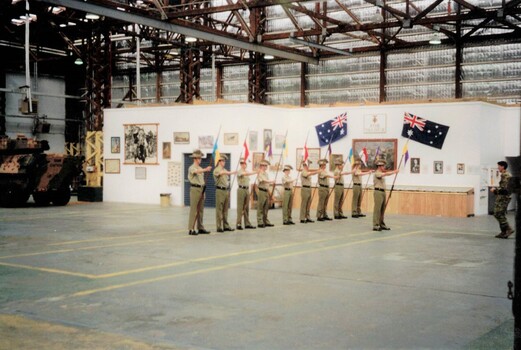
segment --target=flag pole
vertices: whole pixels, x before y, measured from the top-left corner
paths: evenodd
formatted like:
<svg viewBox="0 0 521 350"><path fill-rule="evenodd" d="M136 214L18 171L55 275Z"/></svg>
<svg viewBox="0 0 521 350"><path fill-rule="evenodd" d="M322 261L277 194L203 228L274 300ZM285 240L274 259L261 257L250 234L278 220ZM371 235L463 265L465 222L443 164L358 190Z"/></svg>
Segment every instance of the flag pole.
<svg viewBox="0 0 521 350"><path fill-rule="evenodd" d="M271 193L268 192L269 195L268 200L268 207L271 207L271 199L275 189L276 183L276 181L280 168L282 168L281 164L282 160L283 153L282 151L280 156L274 180ZM287 139L288 129L285 134L284 144L286 144Z"/></svg>
<svg viewBox="0 0 521 350"><path fill-rule="evenodd" d="M302 168L302 164L296 164L297 170L297 175L295 183L295 186L293 187L291 201L291 208L293 205L294 195L296 190L296 186L300 177L300 175ZM308 130L305 142L305 147L307 146L307 142L309 134L309 128ZM304 155L304 148L303 150L303 157Z"/></svg>
<svg viewBox="0 0 521 350"><path fill-rule="evenodd" d="M246 134L241 150L237 163L235 173L232 179L232 181L230 185L230 191L233 187L234 183L237 176L237 172L240 164L240 160L243 154L243 149L244 145L246 142L249 132L249 128L248 127Z"/></svg>
<svg viewBox="0 0 521 350"><path fill-rule="evenodd" d="M382 219L390 199L392 195L397 177L399 171L395 174L389 195L385 203L382 213ZM401 167L402 162L405 155L405 152L402 152L402 155L399 164L397 168L399 170ZM410 139L410 137L408 138L404 150L406 146L407 146Z"/></svg>
<svg viewBox="0 0 521 350"><path fill-rule="evenodd" d="M311 204L314 198L314 196L318 187L318 185L314 187L312 193L310 201ZM332 139L334 135L334 133L332 133L332 134L329 141L328 146L328 150L326 152L326 159L327 157L327 152L332 148L330 147Z"/></svg>
<svg viewBox="0 0 521 350"><path fill-rule="evenodd" d="M361 204L362 202L365 194L368 190L368 188L370 177L370 173L367 179L365 187L362 192L360 202ZM376 162L379 152L379 147L377 148L378 152L376 152L373 162L374 163ZM369 161L368 164L369 166Z"/></svg>

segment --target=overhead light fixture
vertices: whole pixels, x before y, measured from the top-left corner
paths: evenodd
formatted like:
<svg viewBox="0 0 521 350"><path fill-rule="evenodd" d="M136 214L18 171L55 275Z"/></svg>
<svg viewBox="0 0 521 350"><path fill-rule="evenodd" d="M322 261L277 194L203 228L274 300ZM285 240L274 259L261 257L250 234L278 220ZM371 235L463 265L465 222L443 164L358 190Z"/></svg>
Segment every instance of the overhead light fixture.
<svg viewBox="0 0 521 350"><path fill-rule="evenodd" d="M74 62L75 65L83 65L83 63L82 59L78 57Z"/></svg>
<svg viewBox="0 0 521 350"><path fill-rule="evenodd" d="M379 9L376 9L376 11L372 18L372 21L376 23L381 22L383 22L384 19Z"/></svg>
<svg viewBox="0 0 521 350"><path fill-rule="evenodd" d="M87 13L85 16L86 19L93 20L97 20L101 17L99 15L91 13Z"/></svg>
<svg viewBox="0 0 521 350"><path fill-rule="evenodd" d="M66 8L61 6L49 6L48 9L49 12L51 12L56 15L66 10Z"/></svg>
<svg viewBox="0 0 521 350"><path fill-rule="evenodd" d="M379 7L383 7L384 5L384 4L383 0L376 0L375 3L376 6Z"/></svg>
<svg viewBox="0 0 521 350"><path fill-rule="evenodd" d="M186 37L185 40L185 42L190 42L188 43L196 42L197 40L197 38L191 37Z"/></svg>
<svg viewBox="0 0 521 350"><path fill-rule="evenodd" d="M264 55L264 59L269 60L275 59L274 58L274 56L272 55L266 55L268 54Z"/></svg>
<svg viewBox="0 0 521 350"><path fill-rule="evenodd" d="M429 44L433 45L437 45L441 44L441 42L440 35L438 33L434 33L431 39L429 40Z"/></svg>
<svg viewBox="0 0 521 350"><path fill-rule="evenodd" d="M311 47L317 48L322 50L335 53L346 56L351 56L351 53L338 49L324 45L318 44L290 36L289 39L293 43L305 45Z"/></svg>

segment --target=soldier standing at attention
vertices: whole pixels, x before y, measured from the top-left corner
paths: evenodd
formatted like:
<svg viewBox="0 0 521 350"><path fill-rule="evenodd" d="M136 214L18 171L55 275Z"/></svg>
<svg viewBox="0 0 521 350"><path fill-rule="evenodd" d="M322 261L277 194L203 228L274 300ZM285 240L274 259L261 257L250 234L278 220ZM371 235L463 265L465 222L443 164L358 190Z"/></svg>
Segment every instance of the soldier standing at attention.
<svg viewBox="0 0 521 350"><path fill-rule="evenodd" d="M379 160L375 162L377 169L374 175L374 200L373 223L373 231L391 230L384 224L384 216L386 200L386 194L385 190L386 188L385 181L384 177L394 174L398 173L398 168L397 170L385 172L386 160Z"/></svg>
<svg viewBox="0 0 521 350"><path fill-rule="evenodd" d="M327 216L327 206L329 191L329 178L333 178L334 176L329 174L327 170L326 171L326 166L328 163L327 159L322 159L318 161L319 167L318 179L319 187L319 195L317 207L317 221L322 221L333 220Z"/></svg>
<svg viewBox="0 0 521 350"><path fill-rule="evenodd" d="M237 172L232 172L225 169L225 162L228 158L224 155L220 155L217 167L214 169L213 174L215 182L216 190L216 222L217 232L234 231L230 226L227 220L228 214L230 193L229 192L229 175L235 174Z"/></svg>
<svg viewBox="0 0 521 350"><path fill-rule="evenodd" d="M292 221L292 217L291 215L292 211L293 191L293 183L296 181L289 176L290 172L293 168L289 165L285 165L283 171L284 175L282 181L284 189L283 206L282 205L283 213L283 225L291 225L296 224Z"/></svg>
<svg viewBox="0 0 521 350"><path fill-rule="evenodd" d="M346 171L344 173L343 170L344 163L342 159L336 159L334 163L336 167L333 174L335 179L334 188L334 219L347 219L347 216L343 216L342 204L344 201L344 180L343 175L348 175L354 173Z"/></svg>
<svg viewBox="0 0 521 350"><path fill-rule="evenodd" d="M315 222L310 218L311 194L311 176L319 173L320 169L314 170L309 170L309 165L313 162L309 159L302 163L301 180L302 187L301 188L301 195L300 218L300 223L311 223Z"/></svg>
<svg viewBox="0 0 521 350"><path fill-rule="evenodd" d="M500 178L499 187L495 188L491 188L491 192L496 195L494 210L494 216L497 220L500 226L501 232L494 237L498 238L507 238L514 233L507 220L506 215L507 210L511 197L508 188L507 188L510 177L511 179L511 174L507 171L508 165L505 161L501 161L497 163L498 165L498 170L500 173Z"/></svg>
<svg viewBox="0 0 521 350"><path fill-rule="evenodd" d="M204 203L205 180L204 179L203 173L211 171L211 166L202 169L200 165L203 154L200 150L195 150L190 157L193 158L193 163L188 170L188 179L191 185L190 192L190 210L188 226L189 230L189 235L205 234L209 234L210 231L205 230L203 225ZM195 230L195 224L197 224L198 231Z"/></svg>
<svg viewBox="0 0 521 350"><path fill-rule="evenodd" d="M361 169L361 160L355 160L353 167L353 186L352 209L352 217L354 218L365 217L366 215L361 213L362 188L362 182L361 177L365 175L371 174L373 172L372 170L364 172Z"/></svg>
<svg viewBox="0 0 521 350"><path fill-rule="evenodd" d="M274 181L269 179L268 175L266 171L270 163L266 160L262 160L260 163L260 168L258 176L258 186L259 190L258 194L257 215L257 225L259 228L270 227L274 226L268 219L268 212L270 203L269 192L269 185L274 183Z"/></svg>
<svg viewBox="0 0 521 350"><path fill-rule="evenodd" d="M246 169L247 164L243 157L240 161L240 168L237 173L238 182L237 197L237 216L236 227L238 230L242 230L242 220L243 216L244 218L245 229L256 229L252 225L249 219L249 201L250 195L249 188L250 180L249 176L256 174L258 172L247 172Z"/></svg>

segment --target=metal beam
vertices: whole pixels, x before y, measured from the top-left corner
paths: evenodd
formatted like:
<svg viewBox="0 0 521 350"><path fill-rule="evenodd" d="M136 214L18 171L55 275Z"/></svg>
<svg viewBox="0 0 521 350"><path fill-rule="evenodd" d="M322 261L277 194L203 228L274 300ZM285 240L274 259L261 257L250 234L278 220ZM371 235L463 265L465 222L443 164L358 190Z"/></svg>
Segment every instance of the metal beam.
<svg viewBox="0 0 521 350"><path fill-rule="evenodd" d="M256 44L241 40L225 33L218 34L203 30L166 22L155 19L142 16L90 3L74 0L35 0L39 2L48 3L59 6L64 6L68 8L96 14L122 21L124 22L133 23L180 34L220 44L232 46L251 51L262 53L300 62L304 62L314 64L318 64L318 59L312 57L303 53L287 51L265 45Z"/></svg>

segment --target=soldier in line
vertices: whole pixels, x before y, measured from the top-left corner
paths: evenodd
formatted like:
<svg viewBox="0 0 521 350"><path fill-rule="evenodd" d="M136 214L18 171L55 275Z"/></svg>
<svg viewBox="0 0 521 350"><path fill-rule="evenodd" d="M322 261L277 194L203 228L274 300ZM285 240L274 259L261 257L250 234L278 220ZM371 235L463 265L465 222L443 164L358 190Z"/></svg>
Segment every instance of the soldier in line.
<svg viewBox="0 0 521 350"><path fill-rule="evenodd" d="M266 171L270 163L266 160L262 160L260 163L258 177L257 176L259 193L258 191L257 216L257 225L259 228L270 227L274 226L268 219L268 213L270 201L269 185L274 183L274 181L269 179L268 175Z"/></svg>
<svg viewBox="0 0 521 350"><path fill-rule="evenodd" d="M507 220L506 215L507 209L511 199L509 191L507 187L509 181L511 177L511 173L507 172L508 165L505 161L501 161L497 163L498 165L498 170L500 173L500 178L499 187L491 188L491 192L496 195L494 210L494 216L497 220L500 226L501 232L494 237L498 238L506 239L514 233Z"/></svg>
<svg viewBox="0 0 521 350"><path fill-rule="evenodd" d="M233 175L237 172L228 171L225 167L225 163L228 157L224 155L220 155L217 167L214 169L213 174L215 182L216 191L215 195L216 201L216 222L217 232L234 231L230 226L227 220L228 214L230 196L229 189L229 175Z"/></svg>
<svg viewBox="0 0 521 350"><path fill-rule="evenodd" d="M283 169L284 175L282 181L284 189L283 206L282 205L283 215L283 225L291 225L296 224L292 220L292 211L293 191L293 187L295 180L290 177L290 171L294 169L289 165L285 165Z"/></svg>
<svg viewBox="0 0 521 350"><path fill-rule="evenodd" d="M237 230L242 230L242 220L244 217L244 228L249 229L256 229L251 223L249 219L249 201L250 195L249 188L250 180L249 176L256 174L258 172L247 172L246 169L247 164L243 157L240 160L240 168L237 173L238 182L237 197L237 217L236 226Z"/></svg>
<svg viewBox="0 0 521 350"><path fill-rule="evenodd" d="M319 187L319 197L317 207L317 221L324 221L331 220L333 219L327 216L327 205L329 193L329 178L335 178L326 170L326 166L328 163L327 159L322 159L318 161L319 167L318 179Z"/></svg>
<svg viewBox="0 0 521 350"><path fill-rule="evenodd" d="M309 165L313 162L309 160L302 162L301 181L302 186L301 189L301 195L300 218L300 223L311 223L315 222L310 218L311 194L311 176L318 174L319 169L315 170L309 170Z"/></svg>
<svg viewBox="0 0 521 350"><path fill-rule="evenodd" d="M335 179L334 188L334 219L347 219L348 217L343 215L342 204L344 201L344 175L348 175L354 173L347 171L342 171L343 169L344 163L342 159L336 159L334 163L336 167L333 174Z"/></svg>
<svg viewBox="0 0 521 350"><path fill-rule="evenodd" d="M398 168L397 170L385 172L385 165L387 164L385 160L378 160L375 162L377 169L374 175L374 200L373 223L373 231L391 230L386 225L384 221L384 217L386 198L386 188L385 181L384 177L392 175L398 173Z"/></svg>
<svg viewBox="0 0 521 350"><path fill-rule="evenodd" d="M188 226L189 231L189 235L208 234L211 232L206 230L203 225L204 203L205 182L203 173L211 171L211 165L204 168L200 166L203 153L199 150L195 150L190 157L193 158L193 163L188 170L188 179L191 185L190 192L190 210ZM195 229L195 224L197 223L198 232Z"/></svg>
<svg viewBox="0 0 521 350"><path fill-rule="evenodd" d="M353 179L352 215L353 218L365 217L366 215L361 212L362 188L362 182L361 177L365 175L371 174L374 170L371 170L364 172L361 169L361 160L356 160L353 165L352 169L353 173L352 179Z"/></svg>

